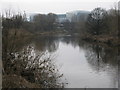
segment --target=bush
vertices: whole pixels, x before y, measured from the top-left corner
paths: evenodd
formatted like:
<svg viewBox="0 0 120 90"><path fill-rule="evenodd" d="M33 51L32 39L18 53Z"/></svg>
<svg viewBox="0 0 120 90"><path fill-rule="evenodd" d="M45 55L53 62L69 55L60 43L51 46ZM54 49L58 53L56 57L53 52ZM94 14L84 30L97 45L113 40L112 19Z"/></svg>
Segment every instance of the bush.
<svg viewBox="0 0 120 90"><path fill-rule="evenodd" d="M12 53L8 54L9 64L8 62L7 66L5 70L5 73L8 75L13 75L13 74L24 77L26 80L32 83L35 83L40 85L44 88L60 88L64 87L65 83L61 81L61 76L62 78L63 74L59 74L59 70L56 68L55 64L52 59L50 55L46 52L43 52L37 55L35 52L34 48L30 46L27 47L27 48L20 52Z"/></svg>

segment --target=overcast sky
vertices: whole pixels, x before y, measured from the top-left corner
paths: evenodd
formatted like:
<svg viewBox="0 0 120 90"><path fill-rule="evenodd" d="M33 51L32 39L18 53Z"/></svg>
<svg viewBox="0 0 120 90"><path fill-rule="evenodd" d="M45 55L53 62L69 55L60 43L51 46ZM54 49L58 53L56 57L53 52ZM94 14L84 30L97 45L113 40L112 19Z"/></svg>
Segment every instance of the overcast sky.
<svg viewBox="0 0 120 90"><path fill-rule="evenodd" d="M119 1L117 0L0 0L0 10L3 11L4 11L4 10L9 8L14 10L17 11L25 11L27 13L45 13L45 14L50 12L59 14L61 13L65 13L69 11L80 10L86 10L90 11L94 9L96 7L102 7L106 9L109 9L113 7L116 1L117 2Z"/></svg>

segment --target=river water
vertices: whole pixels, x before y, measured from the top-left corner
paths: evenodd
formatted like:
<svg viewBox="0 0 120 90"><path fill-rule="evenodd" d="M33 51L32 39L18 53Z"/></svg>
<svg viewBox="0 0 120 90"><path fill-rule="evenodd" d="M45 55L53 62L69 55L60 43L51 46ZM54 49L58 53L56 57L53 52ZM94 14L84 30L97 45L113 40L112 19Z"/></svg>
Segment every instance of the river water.
<svg viewBox="0 0 120 90"><path fill-rule="evenodd" d="M21 46L33 45L35 49L39 52L48 50L47 51L52 54L55 55L55 62L57 66L60 70L60 73L63 73L64 77L63 76L63 81L65 78L68 83L68 85L66 85L66 88L117 88L118 86L118 74L117 55L117 49L113 47L109 47L106 45L100 45L97 43L88 43L79 39L80 38L73 37L69 37L65 36L63 37L39 37L32 39L22 42L27 44L22 44L21 42Z"/></svg>

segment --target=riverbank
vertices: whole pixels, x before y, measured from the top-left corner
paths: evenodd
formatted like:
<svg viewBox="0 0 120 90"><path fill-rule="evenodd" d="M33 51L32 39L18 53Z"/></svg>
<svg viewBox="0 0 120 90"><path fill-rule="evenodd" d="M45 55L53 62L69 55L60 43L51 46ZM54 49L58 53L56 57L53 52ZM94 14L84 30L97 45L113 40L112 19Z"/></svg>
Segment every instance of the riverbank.
<svg viewBox="0 0 120 90"><path fill-rule="evenodd" d="M24 40L23 41L23 37L19 39L21 39L21 41L19 40L16 41L19 41L14 43L20 45L19 49L20 48L33 44L35 48L35 50L41 51L44 50L50 50L52 53L57 51L60 50L59 53L60 51L63 54L63 59L61 60L62 55L61 57L60 55L59 58L58 58L60 62L63 61L64 64L66 59L65 57L68 55L74 55L75 52L76 53L75 56L71 56L71 62L77 59L75 58L78 57L79 57L76 62L77 62L77 64L75 63L74 66L77 66L78 64L78 67L81 68L81 71L83 71L82 68L84 69L86 67L83 67L82 66L83 64L79 62L81 59L81 57L83 61L85 57L86 59L84 60L89 60L88 61L92 66L92 62L96 61L98 60L94 57L102 57L103 61L107 61L108 64L114 65L116 66L116 60L113 59L115 58L117 54L117 48L112 47L108 48L106 43L102 48L101 44L103 43L90 42L89 44L89 41L81 40L82 39L78 36L72 35L60 36L60 39L57 35L55 36L56 35L51 36L53 35L47 36L49 37L42 35L44 36L38 35L38 38L36 35L34 36L25 37L28 39ZM28 81L26 80L30 80L25 78L26 74L23 75L23 72L21 77L21 74L20 76L16 74L9 75L9 74L2 77L5 79L4 85L17 86L18 87L22 85L24 86L22 87L31 87L32 89L32 85L30 84L33 84L33 88L35 84ZM82 54L84 56L80 56L81 54L81 52L84 53L83 50L86 51L86 50L90 52L91 53L85 53L87 54L85 55L88 56L92 53L94 53L91 57L95 59L91 61L90 62L89 56L88 59ZM18 65L21 63L17 62L13 65L17 66L18 69L16 69L18 73L18 70L20 70L18 66L20 66ZM11 74L12 70L14 72L15 69L10 66L10 70L9 69L5 69L10 71ZM104 56L100 56L101 54L99 53L105 53ZM30 79L33 74L27 74L27 76L30 75ZM43 82L42 80L42 77L40 77L39 81ZM114 56L113 58L111 57L110 58L106 56L110 56L112 55ZM65 63L70 63L70 61L68 57L68 62ZM83 75L81 77L85 74L79 73L79 75ZM23 65L26 63L22 62L21 65ZM13 77L16 81L16 82L13 81ZM104 83L103 80L100 82ZM33 38L32 39L28 40L30 39L28 38ZM82 88L82 85L80 84L77 86L81 85ZM82 50L81 51L81 48L84 49ZM64 74L66 71L62 73ZM36 73L33 75L37 75ZM46 74L42 74L43 76ZM74 86L74 82L72 85ZM15 50L19 51L18 49ZM71 64L70 65L69 67L71 67ZM43 79L47 79L46 78L43 78ZM69 69L71 70L73 68ZM88 80L86 79L85 79L86 81ZM55 59L57 60L56 57ZM24 59L20 60L21 61ZM22 70L22 68L20 65L21 68ZM32 73L34 72L33 70ZM97 76L96 79L98 78ZM59 44L59 48L58 46ZM62 52L61 51L62 48ZM76 56L77 54L78 56ZM88 68L90 68L89 66ZM76 78L78 78L77 76ZM101 78L100 76L99 78ZM47 81L49 80L45 80ZM20 84L19 82L20 80ZM70 83L72 83L71 81ZM5 86L7 87L9 86ZM24 43L21 43L22 42ZM77 48L78 47L80 48ZM106 65L106 62L105 63ZM115 64L114 63L115 61ZM25 71L24 72L25 74ZM94 73L93 74L94 76ZM74 80L74 77L73 78ZM29 85L31 86L28 86Z"/></svg>
<svg viewBox="0 0 120 90"><path fill-rule="evenodd" d="M120 39L116 36L100 35L99 36L95 35L85 35L87 36L81 38L84 40L90 42L94 42L106 44L110 46L120 46Z"/></svg>
<svg viewBox="0 0 120 90"><path fill-rule="evenodd" d="M44 36L52 36L59 37L68 36L72 36L79 37L79 38L84 40L88 42L95 42L102 43L106 44L110 46L119 46L120 44L120 40L117 36L103 35L96 35L84 34L81 36L77 33L69 34L71 33L60 30L49 31L43 32L37 32L35 33L29 32L26 30L22 29L18 30L12 29L9 31L9 34L10 36L14 36L16 32L16 37L29 37Z"/></svg>
<svg viewBox="0 0 120 90"><path fill-rule="evenodd" d="M24 78L20 76L14 74L12 75L3 75L2 82L3 87L2 85L3 89L6 88L41 88L41 86L35 83L31 83L29 82Z"/></svg>

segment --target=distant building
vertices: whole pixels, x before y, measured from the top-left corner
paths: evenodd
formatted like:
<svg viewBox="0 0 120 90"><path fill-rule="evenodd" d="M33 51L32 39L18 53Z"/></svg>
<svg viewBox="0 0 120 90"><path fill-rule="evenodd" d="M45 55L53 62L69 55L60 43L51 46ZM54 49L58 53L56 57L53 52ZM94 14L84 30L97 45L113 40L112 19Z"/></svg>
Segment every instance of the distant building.
<svg viewBox="0 0 120 90"><path fill-rule="evenodd" d="M39 13L32 13L31 15L30 13L29 21L33 21L34 16L38 14Z"/></svg>
<svg viewBox="0 0 120 90"><path fill-rule="evenodd" d="M66 13L66 17L71 23L71 21L76 22L81 21L85 21L87 19L88 15L90 12L88 11L83 11L80 10L76 11L68 12Z"/></svg>
<svg viewBox="0 0 120 90"><path fill-rule="evenodd" d="M67 21L67 20L71 22L75 22L82 21L86 20L88 15L90 12L88 11L84 11L78 10L76 11L68 12L65 14L57 14L57 22L61 23ZM29 21L33 21L33 17L39 13L31 13L30 12L29 17L27 17L28 22Z"/></svg>
<svg viewBox="0 0 120 90"><path fill-rule="evenodd" d="M65 22L67 18L66 19L66 14L57 14L58 19L56 20L61 23L61 22Z"/></svg>

